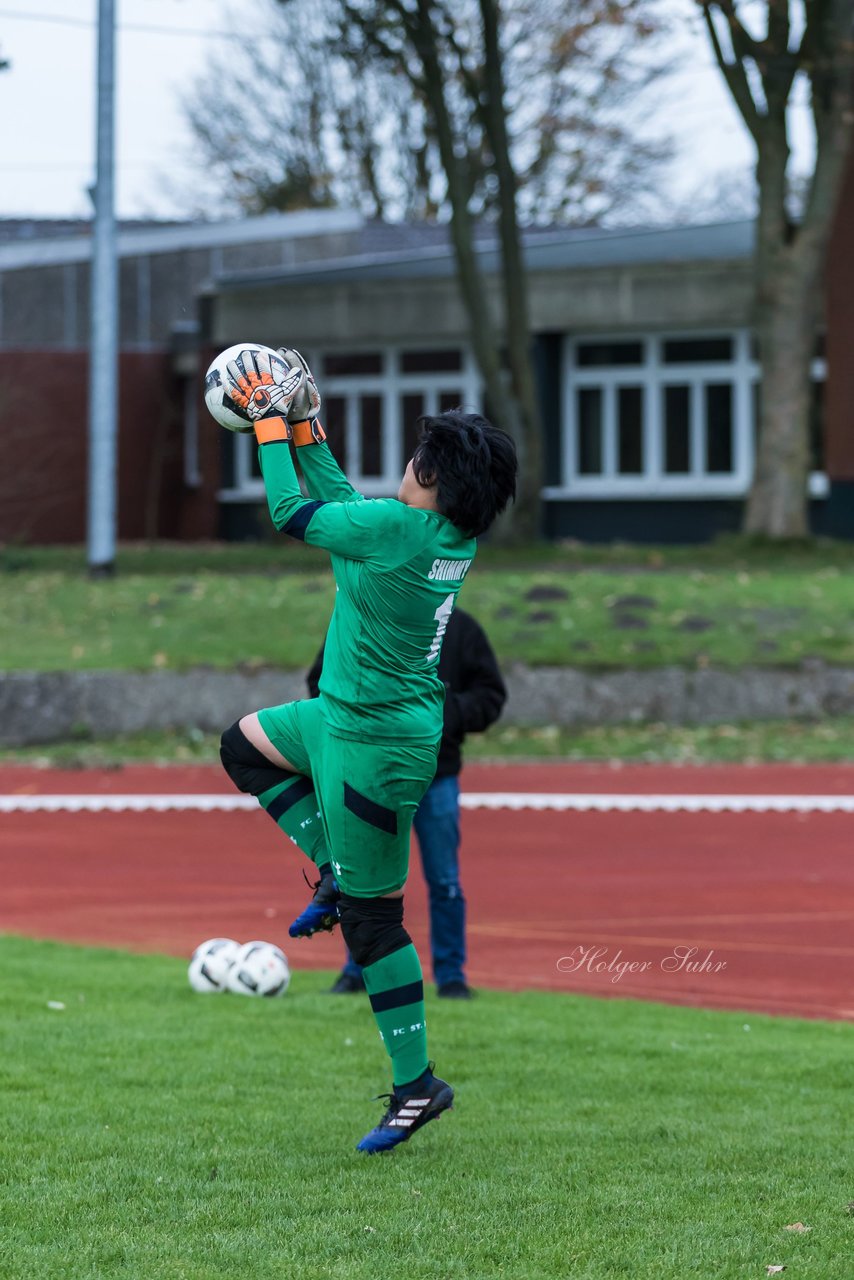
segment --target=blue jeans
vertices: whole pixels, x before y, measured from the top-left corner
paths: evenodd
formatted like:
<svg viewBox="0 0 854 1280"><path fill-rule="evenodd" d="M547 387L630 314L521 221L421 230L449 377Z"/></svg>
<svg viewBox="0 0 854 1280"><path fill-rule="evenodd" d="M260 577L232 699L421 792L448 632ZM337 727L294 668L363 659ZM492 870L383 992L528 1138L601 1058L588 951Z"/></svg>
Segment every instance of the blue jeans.
<svg viewBox="0 0 854 1280"><path fill-rule="evenodd" d="M424 875L429 891L430 935L433 975L438 987L453 982L465 982L465 927L466 905L459 878L459 785L457 776L447 776L435 779L426 792L416 812L413 824L418 841ZM361 970L348 953L343 972L359 977Z"/></svg>

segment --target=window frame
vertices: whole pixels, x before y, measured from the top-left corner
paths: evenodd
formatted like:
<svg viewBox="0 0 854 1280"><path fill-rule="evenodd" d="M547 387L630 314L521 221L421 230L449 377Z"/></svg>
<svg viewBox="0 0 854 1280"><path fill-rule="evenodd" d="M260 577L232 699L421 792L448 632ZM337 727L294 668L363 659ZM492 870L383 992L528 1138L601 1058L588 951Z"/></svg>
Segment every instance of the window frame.
<svg viewBox="0 0 854 1280"><path fill-rule="evenodd" d="M720 497L742 496L747 490L753 466L752 407L748 399L755 369L750 356L751 330L702 330L566 335L561 358L562 455L561 484L544 489L545 499L582 498L586 499ZM733 387L733 472L713 473L705 471L706 413L704 385L726 383ZM668 475L664 470L664 388L669 385L688 386L691 406L691 472ZM593 385L603 388L603 474L581 474L577 466L576 391ZM617 474L617 397L620 386L641 386L643 401L643 470L630 476ZM663 358L664 344L667 340L712 337L732 338L733 360L666 364ZM591 342L641 341L645 358L640 365L593 367L579 365L576 354L579 346Z"/></svg>
<svg viewBox="0 0 854 1280"><path fill-rule="evenodd" d="M830 482L826 471L811 471L808 478L808 493L811 498L826 498L830 491ZM826 384L827 378L827 359L825 355L813 357L810 367L811 382Z"/></svg>
<svg viewBox="0 0 854 1280"><path fill-rule="evenodd" d="M755 465L754 391L761 378L760 366L753 353L753 331L746 327L731 329L720 327L713 329L664 330L640 334L629 331L564 336L561 358L561 483L543 489L544 500L695 499L744 498L749 491ZM724 474L705 471L705 384L728 382L733 389L733 471ZM617 475L615 468L617 440L616 399L619 386L643 386L644 421L643 425L644 469L636 475ZM691 404L691 473L669 475L664 472L665 429L664 412L664 388L669 385L688 385ZM603 475L579 473L576 409L576 391L581 387L603 388ZM663 361L664 342L675 339L707 338L715 335L733 339L732 360L668 364ZM578 365L576 348L585 343L641 341L644 352L643 364L607 367ZM826 472L810 472L807 491L812 498L826 497L830 489ZM827 360L819 355L811 363L812 382L826 382Z"/></svg>

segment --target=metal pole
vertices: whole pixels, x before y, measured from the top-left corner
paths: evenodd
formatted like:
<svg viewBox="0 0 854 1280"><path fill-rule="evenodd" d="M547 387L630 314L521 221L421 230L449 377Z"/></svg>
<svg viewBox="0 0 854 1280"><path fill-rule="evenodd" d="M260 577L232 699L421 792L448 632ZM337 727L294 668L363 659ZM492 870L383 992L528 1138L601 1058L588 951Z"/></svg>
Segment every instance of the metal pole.
<svg viewBox="0 0 854 1280"><path fill-rule="evenodd" d="M97 158L91 282L91 337L90 350L87 556L90 576L110 575L114 567L116 538L118 281L114 195L115 0L98 0L97 101Z"/></svg>

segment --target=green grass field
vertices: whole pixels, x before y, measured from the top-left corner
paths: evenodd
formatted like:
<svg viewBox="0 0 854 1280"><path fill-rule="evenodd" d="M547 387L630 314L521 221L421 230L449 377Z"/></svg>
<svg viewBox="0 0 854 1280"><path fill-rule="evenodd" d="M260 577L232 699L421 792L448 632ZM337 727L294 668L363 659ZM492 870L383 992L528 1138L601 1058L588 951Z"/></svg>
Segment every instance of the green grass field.
<svg viewBox="0 0 854 1280"><path fill-rule="evenodd" d="M625 549L620 560L613 549L544 548L515 554L486 550L461 592L460 603L485 624L500 660L600 668L685 666L797 665L807 658L854 665L854 581L836 543L823 551L723 557L721 549ZM264 544L251 547L155 549L122 552L117 578L92 582L83 575L81 555L72 549L51 552L5 549L0 565L0 650L6 670L177 669L203 665L229 669L239 664L303 668L311 662L324 635L335 587L319 556Z"/></svg>
<svg viewBox="0 0 854 1280"><path fill-rule="evenodd" d="M501 547L487 540L480 544L477 563L484 568L535 569L543 566L559 569L605 568L611 570L723 569L728 570L849 568L854 550L850 541L819 538L772 540L753 536L723 535L703 544L582 543L571 539ZM256 571L270 572L314 570L327 564L327 553L276 534L271 525L266 540L239 542L122 542L117 545L116 570L121 574L195 573L201 569L229 574ZM82 575L87 566L84 545L39 546L22 543L0 544L0 573L63 571Z"/></svg>
<svg viewBox="0 0 854 1280"><path fill-rule="evenodd" d="M468 761L549 760L687 764L784 762L791 763L850 763L854 758L854 717L829 717L821 721L776 721L704 726L674 726L663 723L568 728L552 725L533 727L499 725L484 734L473 734L466 739L465 756ZM75 768L107 768L136 763L219 764L219 734L175 730L96 740L80 739L24 748L0 748L0 764L34 764L40 767Z"/></svg>
<svg viewBox="0 0 854 1280"><path fill-rule="evenodd" d="M428 1002L433 1049L458 1091L456 1110L390 1157L364 1159L352 1146L381 1113L371 1096L388 1088L383 1054L365 1001L323 996L327 975L296 973L289 993L281 1002L195 996L187 987L183 961L0 938L3 1122L0 1132L0 1275L18 1280L259 1280L337 1277L359 1280L626 1278L649 1280L763 1277L768 1265L785 1265L791 1277L851 1280L854 1188L846 1123L852 1088L852 1027L555 995L483 993L470 1005Z"/></svg>

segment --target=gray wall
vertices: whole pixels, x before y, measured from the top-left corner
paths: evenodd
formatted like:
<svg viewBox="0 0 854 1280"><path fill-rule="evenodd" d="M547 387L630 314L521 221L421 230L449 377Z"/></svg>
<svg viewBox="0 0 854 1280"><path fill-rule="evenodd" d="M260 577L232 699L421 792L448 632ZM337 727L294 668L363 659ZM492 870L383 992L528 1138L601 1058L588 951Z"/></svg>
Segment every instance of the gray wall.
<svg viewBox="0 0 854 1280"><path fill-rule="evenodd" d="M332 235L296 237L240 244L122 256L120 263L120 344L125 348L167 347L173 326L196 324L198 293L220 273L297 265L327 253L344 254L352 244L352 236L345 232ZM80 260L0 271L0 348L52 348L75 349L89 346L89 282L91 268L85 244L80 249Z"/></svg>
<svg viewBox="0 0 854 1280"><path fill-rule="evenodd" d="M299 280L225 287L211 298L210 343L224 347L250 333L254 340L276 344L281 331L294 329L291 317L298 314L300 340L307 345L362 345L372 342L465 339L470 326L454 276L368 280L306 275ZM750 263L743 260L533 272L529 277L531 320L533 332L583 332L627 329L650 330L677 327L742 326L750 321L752 285ZM489 293L495 317L501 312L498 290L493 281Z"/></svg>

